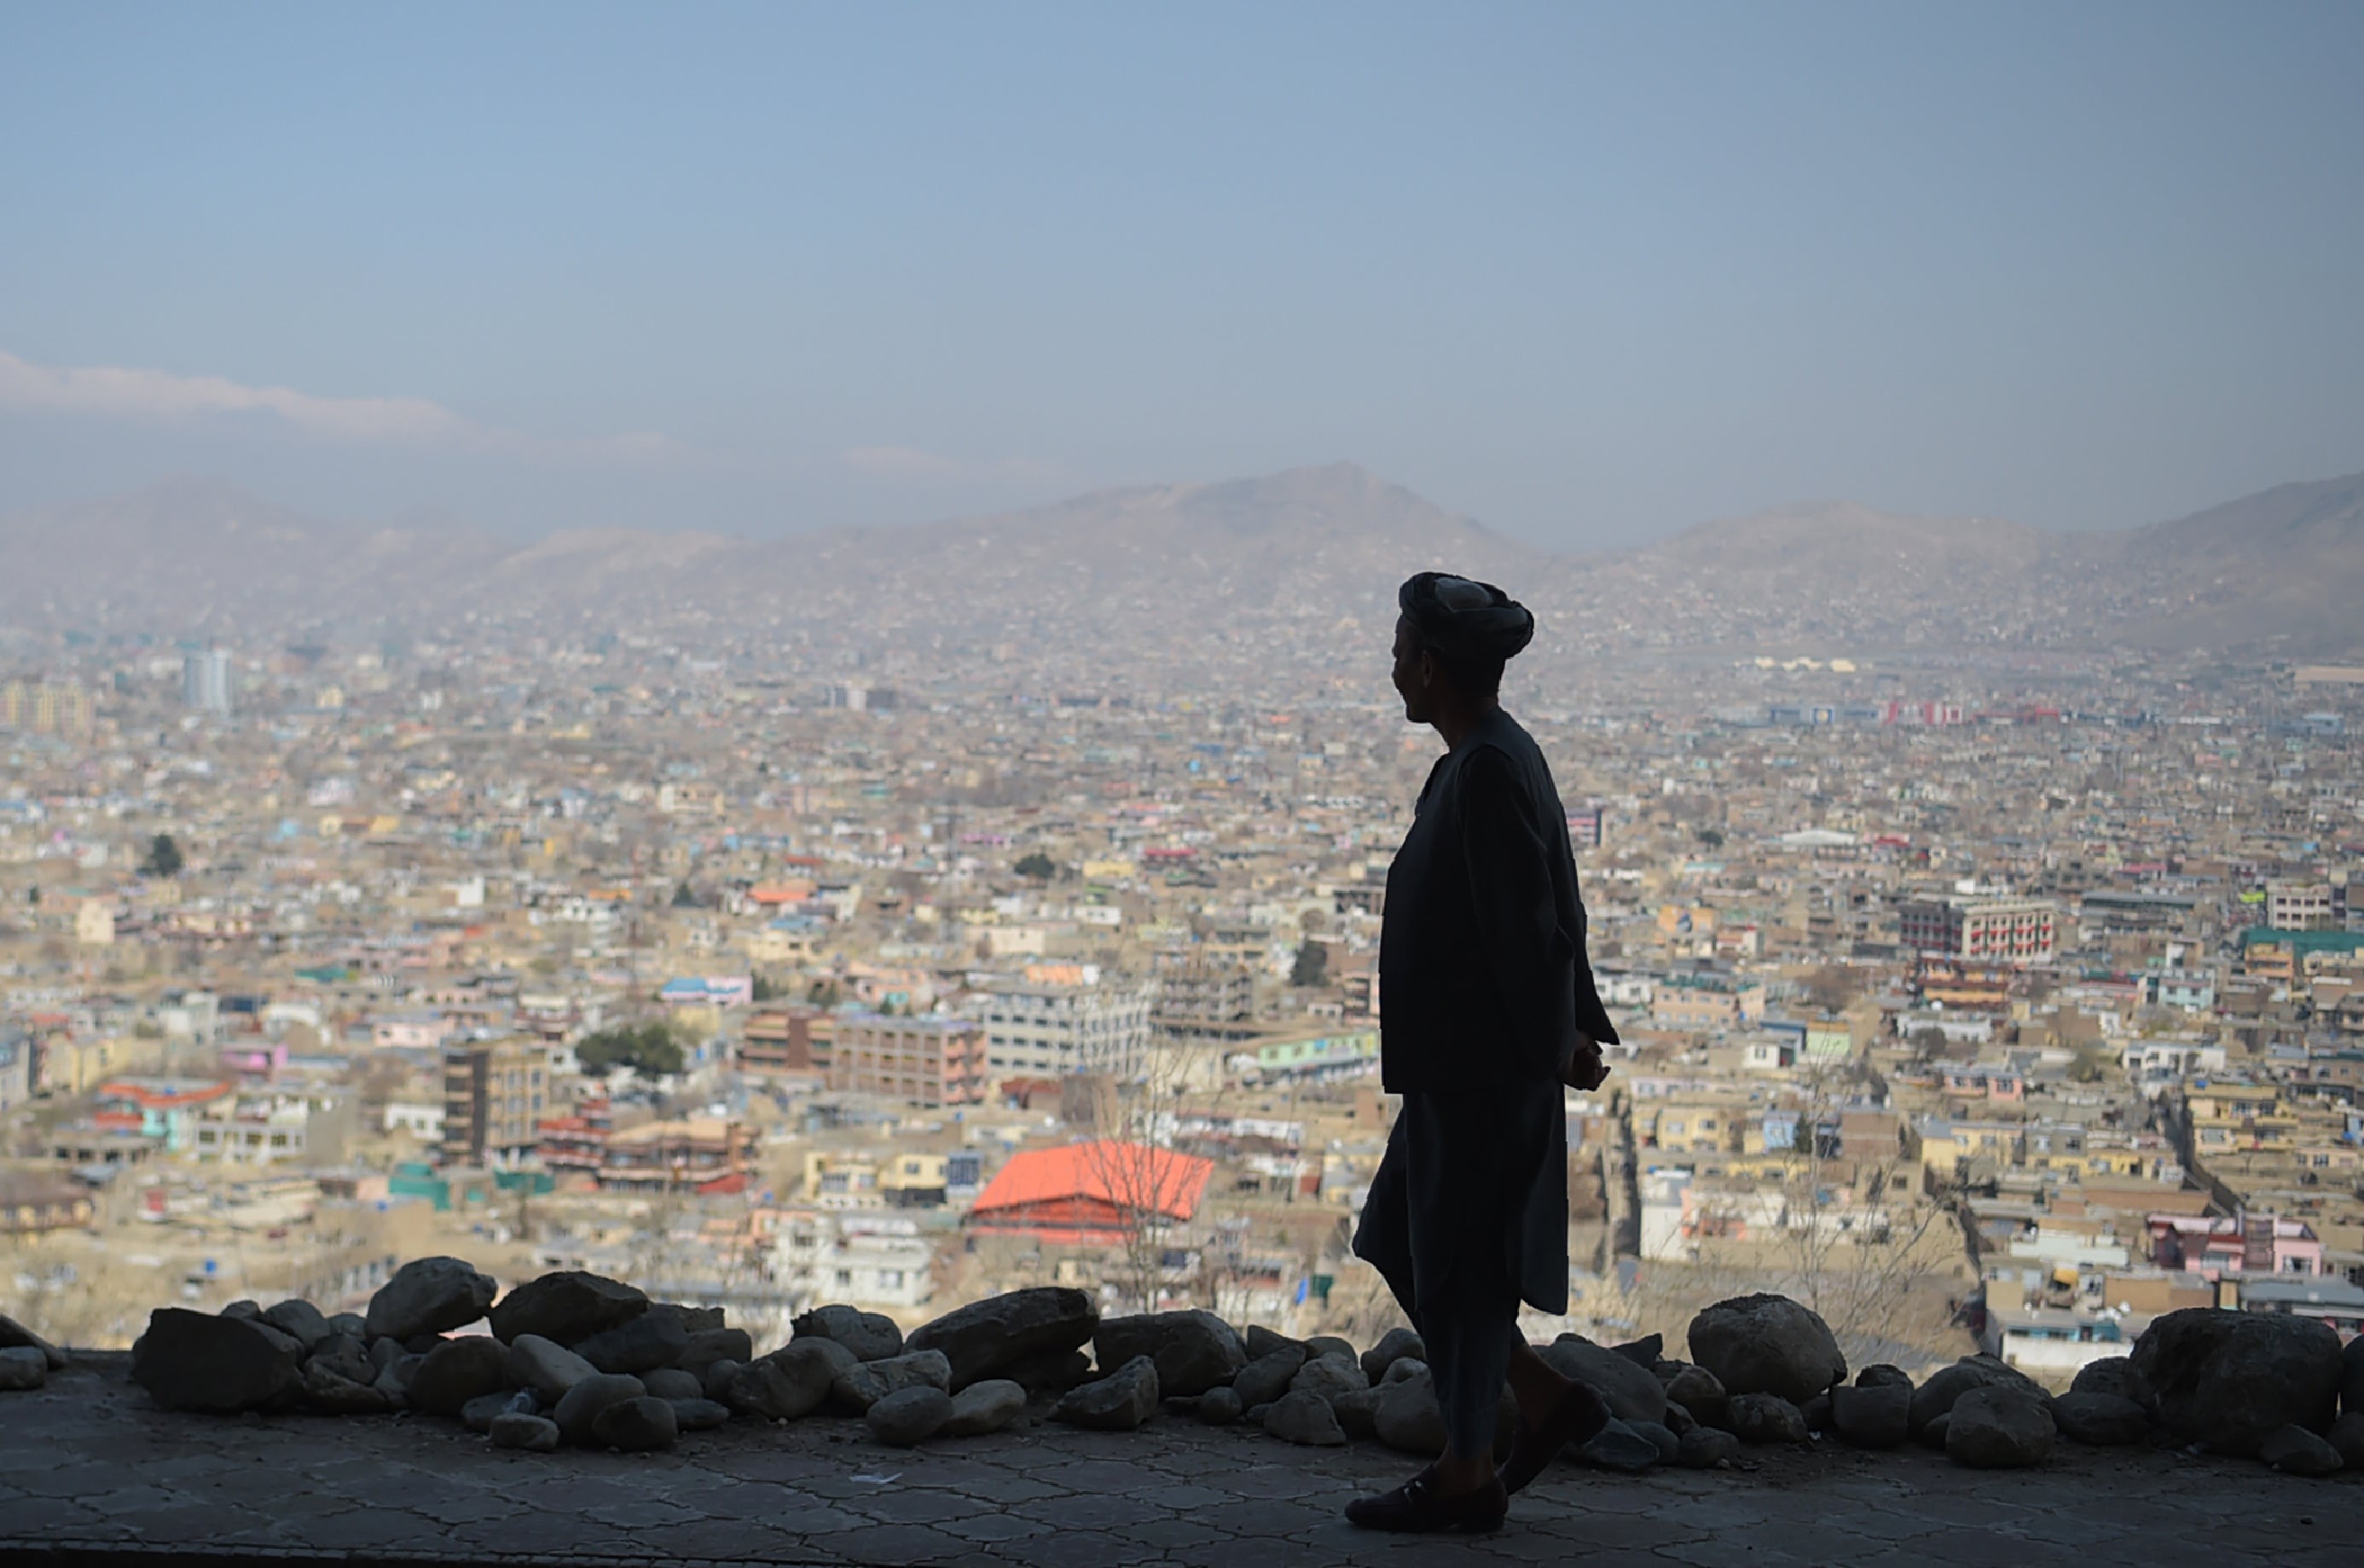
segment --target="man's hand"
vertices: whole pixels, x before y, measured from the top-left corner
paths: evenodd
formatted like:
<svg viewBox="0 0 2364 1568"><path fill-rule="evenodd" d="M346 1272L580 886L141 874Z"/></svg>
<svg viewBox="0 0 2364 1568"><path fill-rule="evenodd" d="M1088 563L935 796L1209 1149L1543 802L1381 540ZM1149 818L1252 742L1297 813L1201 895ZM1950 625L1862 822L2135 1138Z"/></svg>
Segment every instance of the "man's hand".
<svg viewBox="0 0 2364 1568"><path fill-rule="evenodd" d="M1565 1050L1561 1065L1561 1081L1570 1087L1589 1092L1600 1087L1611 1070L1604 1063L1600 1045L1589 1038L1579 1035L1576 1042Z"/></svg>

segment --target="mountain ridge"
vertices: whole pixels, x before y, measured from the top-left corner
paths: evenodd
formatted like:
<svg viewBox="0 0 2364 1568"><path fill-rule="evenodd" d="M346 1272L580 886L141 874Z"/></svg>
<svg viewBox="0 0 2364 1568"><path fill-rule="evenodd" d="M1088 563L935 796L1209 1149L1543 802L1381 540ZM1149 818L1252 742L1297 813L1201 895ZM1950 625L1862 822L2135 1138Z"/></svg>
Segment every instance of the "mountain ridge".
<svg viewBox="0 0 2364 1568"><path fill-rule="evenodd" d="M1085 630L1157 617L1391 617L1393 584L1409 572L1435 565L1516 583L1522 596L1556 606L1587 646L1676 647L1726 644L1737 627L1764 641L2010 642L2161 648L2274 646L2304 652L2353 651L2364 639L2349 609L2364 588L2364 473L2282 484L2155 525L2092 533L2050 533L2002 520L1892 514L1846 500L1802 503L1701 523L1637 549L1557 553L1503 534L1352 462L1232 479L1136 485L1084 493L1040 506L897 527L835 528L783 539L608 528L564 528L522 543L464 528L340 524L305 516L216 479L187 478L0 520L17 570L0 584L0 616L34 625L86 621L170 629L372 617L428 622L454 612L560 610L640 617L677 608L772 618L837 615L864 601L885 606L881 625L936 623L966 636L1020 622L1050 606Z"/></svg>

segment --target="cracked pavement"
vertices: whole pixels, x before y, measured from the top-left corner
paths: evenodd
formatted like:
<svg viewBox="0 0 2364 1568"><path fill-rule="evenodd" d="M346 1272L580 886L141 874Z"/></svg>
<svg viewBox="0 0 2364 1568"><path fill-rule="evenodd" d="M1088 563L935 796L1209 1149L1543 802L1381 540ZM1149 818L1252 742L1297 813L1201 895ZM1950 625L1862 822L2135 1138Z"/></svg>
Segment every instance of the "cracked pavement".
<svg viewBox="0 0 2364 1568"><path fill-rule="evenodd" d="M2306 1482L2245 1462L2154 1450L2063 1450L2046 1468L2010 1473L1968 1471L1919 1449L1875 1455L1834 1446L1751 1452L1755 1470L1622 1475L1558 1465L1517 1500L1504 1529L1491 1537L1383 1537L1347 1528L1339 1511L1350 1497L1397 1484L1415 1463L1374 1443L1323 1451L1163 1416L1136 1434L1092 1433L1048 1424L898 1451L874 1443L861 1421L822 1418L689 1434L673 1454L497 1451L454 1422L422 1418L204 1417L157 1412L117 1357L89 1357L40 1391L0 1396L0 1559L285 1558L383 1562L631 1562L1065 1568L1165 1564L1235 1568L1328 1563L1534 1563L1575 1558L1740 1568L1831 1563L2001 1568L2077 1559L2153 1568L2354 1568L2364 1535L2364 1475Z"/></svg>

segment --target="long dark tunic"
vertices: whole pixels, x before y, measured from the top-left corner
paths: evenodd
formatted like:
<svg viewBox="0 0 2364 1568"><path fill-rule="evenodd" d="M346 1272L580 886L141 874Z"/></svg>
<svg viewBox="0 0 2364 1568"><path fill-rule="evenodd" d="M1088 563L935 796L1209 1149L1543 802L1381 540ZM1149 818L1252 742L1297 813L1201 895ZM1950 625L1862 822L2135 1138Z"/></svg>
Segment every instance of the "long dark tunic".
<svg viewBox="0 0 2364 1568"><path fill-rule="evenodd" d="M1563 1051L1579 1032L1603 1043L1619 1039L1600 1003L1585 951L1586 926L1563 809L1538 747L1521 725L1498 708L1434 765L1388 876L1380 956L1383 1088L1405 1095L1404 1117L1388 1159L1399 1162L1406 1238L1418 1295L1433 1301L1455 1291L1458 1272L1500 1264L1517 1296L1544 1312L1565 1312L1567 1302L1565 1125L1558 1081Z"/></svg>

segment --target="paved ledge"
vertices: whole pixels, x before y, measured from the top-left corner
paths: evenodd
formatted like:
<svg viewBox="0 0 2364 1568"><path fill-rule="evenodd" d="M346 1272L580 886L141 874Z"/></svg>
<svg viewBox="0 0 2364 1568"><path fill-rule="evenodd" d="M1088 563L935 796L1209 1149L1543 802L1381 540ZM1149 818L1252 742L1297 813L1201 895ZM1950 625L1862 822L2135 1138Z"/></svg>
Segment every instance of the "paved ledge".
<svg viewBox="0 0 2364 1568"><path fill-rule="evenodd" d="M1732 1568L1844 1563L1891 1568L2022 1568L2053 1562L2167 1568L2355 1568L2364 1534L2364 1475L2304 1482L2252 1464L2161 1451L2076 1450L2039 1472L1971 1473L1925 1451L1767 1451L1754 1472L1659 1472L1637 1478L1558 1466L1514 1503L1509 1525L1490 1538L1389 1538L1350 1529L1338 1516L1346 1499L1401 1480L1411 1462L1374 1444L1318 1451L1162 1417L1139 1434L1092 1434L1050 1424L904 1451L876 1446L859 1421L824 1419L690 1434L672 1455L499 1452L452 1422L429 1418L212 1418L159 1413L126 1377L126 1356L90 1357L38 1392L0 1395L0 1562L59 1564L262 1562L284 1564L623 1563L1118 1568L1139 1563L1285 1568L1313 1564L1543 1563L1575 1558Z"/></svg>

